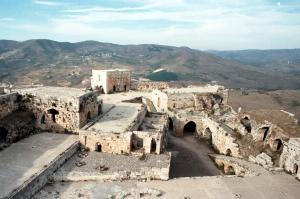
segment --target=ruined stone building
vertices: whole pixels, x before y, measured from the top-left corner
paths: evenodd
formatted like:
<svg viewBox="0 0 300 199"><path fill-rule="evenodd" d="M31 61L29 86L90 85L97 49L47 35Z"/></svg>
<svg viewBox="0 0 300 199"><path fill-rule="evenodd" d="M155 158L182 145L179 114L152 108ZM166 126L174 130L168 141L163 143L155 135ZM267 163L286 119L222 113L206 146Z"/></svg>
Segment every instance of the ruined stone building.
<svg viewBox="0 0 300 199"><path fill-rule="evenodd" d="M133 152L144 153L154 153L159 154L165 151L167 144L167 140L168 122L166 114L148 112L145 104L141 102L136 103L124 102L120 102L120 106L114 107L109 111L109 114L104 114L104 116L86 125L80 132L80 142L91 150L95 151L118 154L128 154Z"/></svg>
<svg viewBox="0 0 300 199"><path fill-rule="evenodd" d="M298 123L293 116L283 111L269 111L265 110L236 113L227 103L228 94L227 90L220 86L208 86L201 87L179 88L173 88L162 90L154 90L152 93L152 100L153 104L158 111L167 113L169 117L169 126L175 136L182 136L187 133L191 133L207 140L218 153L238 158L242 158L256 163L262 165L267 169L271 169L277 166L288 164L282 168L293 173L298 172L298 164L298 155L300 155L297 149L298 143L294 138L300 136ZM291 155L291 151L296 151Z"/></svg>
<svg viewBox="0 0 300 199"><path fill-rule="evenodd" d="M126 69L113 69L109 70L92 70L91 85L94 90L96 89L101 90L104 94L110 93L123 91L127 92L130 88L130 80L131 82L130 75L130 71Z"/></svg>
<svg viewBox="0 0 300 199"><path fill-rule="evenodd" d="M102 101L97 99L99 94L97 91L91 92L86 92L79 89L59 87L37 87L35 88L20 89L8 94L0 95L0 120L1 139L9 143L14 142L38 130L65 133L78 133L78 130L82 127L89 121L102 113Z"/></svg>
<svg viewBox="0 0 300 199"><path fill-rule="evenodd" d="M46 136L42 142L47 144L47 139L56 139L45 153L52 154L53 146L59 149L57 153L46 165L43 161L49 157L41 157L37 175L27 180L16 188L12 186L11 195L18 194L22 196L26 193L28 198L44 185L55 170L59 171L51 180L76 180L80 179L97 180L151 179L168 180L171 166L176 153L167 148L170 141L171 148L175 138L180 145L185 138L201 139L201 142L208 145L210 156L220 168L214 168L220 173L219 169L224 170L224 174L236 174L240 176L250 175L254 176L274 171L285 170L300 179L300 138L298 121L290 114L284 111L267 110L235 112L228 104L228 90L218 85L210 85L183 87L172 87L165 83L157 82L142 83L137 91L130 91L130 73L126 70L110 70L100 71L94 70L92 81L93 91L85 91L80 89L60 87L40 87L17 89L8 93L4 89L0 89L0 150L18 141L33 134ZM135 161L127 163L130 168L124 171L115 163L117 159ZM29 150L35 149L41 154L43 144L38 143L33 146L28 146ZM189 159L192 154L188 153L184 163L190 164ZM109 95L100 95L99 87L106 93L113 93ZM110 164L111 172L105 173L109 168L104 164ZM28 169L36 165L27 164ZM139 169L134 168L134 164L139 165ZM66 166L60 166L67 161ZM18 174L13 177L19 179ZM7 166L2 163L2 168ZM125 93L114 93L120 91Z"/></svg>

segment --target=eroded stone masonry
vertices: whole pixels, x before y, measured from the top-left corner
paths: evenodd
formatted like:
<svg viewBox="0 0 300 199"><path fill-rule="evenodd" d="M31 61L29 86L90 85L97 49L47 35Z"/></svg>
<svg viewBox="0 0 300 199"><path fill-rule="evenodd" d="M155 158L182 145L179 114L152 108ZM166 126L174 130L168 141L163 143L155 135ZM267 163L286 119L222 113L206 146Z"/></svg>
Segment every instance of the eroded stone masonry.
<svg viewBox="0 0 300 199"><path fill-rule="evenodd" d="M169 139L175 137L184 139L185 135L193 135L194 139L205 141L215 152L211 158L224 174L236 174L240 176L254 175L265 175L271 172L284 170L300 179L300 134L298 122L293 115L287 112L276 110L270 111L262 110L245 112L241 109L237 113L227 104L228 98L228 90L221 85L208 85L183 87L160 82L143 81L130 84L130 71L118 69L114 70L93 70L91 84L93 90L59 87L39 87L12 89L0 88L0 135L1 153L5 153L11 144L34 134L41 134L45 132L76 135L80 147L71 159L65 158L66 163L51 177L52 173L47 173L46 179L57 181L122 180L130 179L157 180L168 180L170 171L174 163L171 158L176 158L172 152L168 151ZM26 182L24 186L17 189L26 193L27 197L34 195L48 180ZM16 189L5 197L16 197ZM71 151L75 151L77 145L73 143ZM42 176L43 172L38 170L36 176ZM41 171L48 170L44 166Z"/></svg>

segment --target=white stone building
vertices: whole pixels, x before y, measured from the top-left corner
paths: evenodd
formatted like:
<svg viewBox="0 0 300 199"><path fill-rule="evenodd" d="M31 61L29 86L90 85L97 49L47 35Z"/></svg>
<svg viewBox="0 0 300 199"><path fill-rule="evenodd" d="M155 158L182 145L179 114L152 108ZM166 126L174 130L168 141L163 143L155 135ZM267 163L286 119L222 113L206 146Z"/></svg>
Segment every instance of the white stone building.
<svg viewBox="0 0 300 199"><path fill-rule="evenodd" d="M109 93L125 91L125 92L129 90L130 88L130 71L126 69L112 69L110 70L92 70L92 74L91 83L92 89L97 89L101 90L105 94Z"/></svg>

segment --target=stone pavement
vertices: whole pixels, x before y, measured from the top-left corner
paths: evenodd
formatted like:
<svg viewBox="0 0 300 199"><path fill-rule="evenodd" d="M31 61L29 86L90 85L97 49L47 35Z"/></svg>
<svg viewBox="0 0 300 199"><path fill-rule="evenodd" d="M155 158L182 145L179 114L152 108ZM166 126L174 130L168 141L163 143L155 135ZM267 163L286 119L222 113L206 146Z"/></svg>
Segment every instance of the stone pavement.
<svg viewBox="0 0 300 199"><path fill-rule="evenodd" d="M193 199L263 199L299 199L300 193L300 182L298 181L292 176L285 174L277 174L277 175L242 177L214 176L205 177L183 178L174 179L167 181L157 181L139 182L135 181L113 182L101 182L97 181L81 182L71 182L73 183L59 182L45 186L33 199L54 198L59 198L63 199L80 197L81 199L94 198L101 199L108 198L109 195L114 196L123 191L150 188L161 191L162 195L159 197L142 197L145 198L180 199L188 198Z"/></svg>
<svg viewBox="0 0 300 199"><path fill-rule="evenodd" d="M31 136L11 145L11 146L0 152L0 198L7 196L14 190L23 185L27 181L32 178L39 173L49 164L56 158L61 154L66 151L69 147L78 141L77 136L71 135L48 133L42 133Z"/></svg>

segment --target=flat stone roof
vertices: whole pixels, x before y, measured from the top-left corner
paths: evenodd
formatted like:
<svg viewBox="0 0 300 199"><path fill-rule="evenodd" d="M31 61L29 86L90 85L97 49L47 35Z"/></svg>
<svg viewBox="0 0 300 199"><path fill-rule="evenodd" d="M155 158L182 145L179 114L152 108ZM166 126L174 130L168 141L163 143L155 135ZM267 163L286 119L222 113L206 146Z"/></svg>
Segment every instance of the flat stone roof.
<svg viewBox="0 0 300 199"><path fill-rule="evenodd" d="M48 133L40 133L42 134L37 134L13 144L4 150L0 152L0 198L3 198L7 196L14 190L21 186L33 176L39 173L43 170L45 165L49 165L53 161L61 154L78 141L78 136L62 134Z"/></svg>
<svg viewBox="0 0 300 199"><path fill-rule="evenodd" d="M142 108L142 104L136 103L121 103L117 104L110 110L100 118L97 121L93 122L95 123L84 130L93 131L95 131L101 133L123 133L129 130L130 127L134 122L137 119L139 112Z"/></svg>
<svg viewBox="0 0 300 199"><path fill-rule="evenodd" d="M118 72L116 71L125 72L130 72L130 70L128 69L111 69L101 70L93 69L93 71L102 72Z"/></svg>
<svg viewBox="0 0 300 199"><path fill-rule="evenodd" d="M170 88L163 90L165 92L170 94L183 93L213 93L217 92L220 88L223 88L223 86L215 85L207 85L205 86L194 86L190 87L176 88Z"/></svg>
<svg viewBox="0 0 300 199"><path fill-rule="evenodd" d="M74 99L79 98L84 95L88 93L91 93L91 91L89 91L87 92L82 89L66 87L36 87L32 88L18 89L17 91L22 94L31 94L37 96L39 96L45 98L51 97L64 98L72 98Z"/></svg>
<svg viewBox="0 0 300 199"><path fill-rule="evenodd" d="M155 113L151 113L151 115L145 117L141 126L143 131L158 131L163 130L164 125L166 124L167 118L165 114Z"/></svg>

